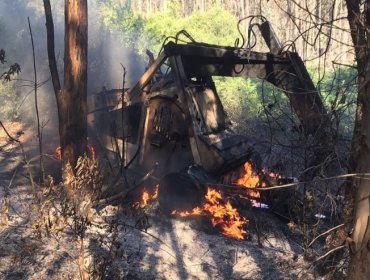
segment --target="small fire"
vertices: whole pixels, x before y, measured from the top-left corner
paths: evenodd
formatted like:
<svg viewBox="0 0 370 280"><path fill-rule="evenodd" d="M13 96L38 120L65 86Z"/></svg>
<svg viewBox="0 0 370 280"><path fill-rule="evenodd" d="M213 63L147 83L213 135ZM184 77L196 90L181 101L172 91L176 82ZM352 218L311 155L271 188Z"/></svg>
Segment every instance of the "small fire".
<svg viewBox="0 0 370 280"><path fill-rule="evenodd" d="M244 165L244 174L233 182L235 185L242 186L249 188L249 189L246 190L247 195L251 197L258 198L260 198L260 193L257 191L251 190L250 188L255 188L259 186L260 184L262 187L266 187L264 182L260 183L260 179L258 175L254 174L253 171L251 163L247 162Z"/></svg>
<svg viewBox="0 0 370 280"><path fill-rule="evenodd" d="M180 217L197 216L198 216L202 214L202 209L200 207L196 207L190 211L179 211L175 210L170 214L175 215Z"/></svg>
<svg viewBox="0 0 370 280"><path fill-rule="evenodd" d="M245 174L241 177L237 179L236 179L234 183L237 185L242 185L248 187L255 187L257 186L259 182L259 178L258 176L253 174L253 171L251 163L247 162L244 165L244 172Z"/></svg>
<svg viewBox="0 0 370 280"><path fill-rule="evenodd" d="M140 201L133 203L133 205L132 206L137 209L146 207L150 201L156 200L158 197L158 191L159 185L156 185L154 190L153 194L150 194L144 187L144 190L141 196L141 197Z"/></svg>
<svg viewBox="0 0 370 280"><path fill-rule="evenodd" d="M95 149L94 148L92 144L90 143L87 144L87 145L90 157L90 159L94 161L96 157ZM60 160L62 159L62 153L61 148L59 145L55 150L54 154L57 159Z"/></svg>
<svg viewBox="0 0 370 280"><path fill-rule="evenodd" d="M239 215L238 211L228 202L224 203L221 192L211 188L208 188L205 197L206 202L204 203L202 207L197 207L190 211L177 211L175 210L170 214L182 217L195 216L203 215L211 217L211 222L213 227L219 226L223 235L237 239L244 239L246 233L247 232L243 230L243 226L247 223L247 220Z"/></svg>
<svg viewBox="0 0 370 280"><path fill-rule="evenodd" d="M212 226L220 228L223 235L237 239L245 239L246 231L242 229L248 220L240 216L239 212L224 198L221 192L208 186L205 197L205 201L202 206L196 207L189 211L181 211L175 210L170 214L179 217L204 216L210 218ZM233 184L237 186L249 197L248 200L252 202L252 205L256 207L262 207L263 204L252 198L260 199L260 193L252 188L265 187L266 183L262 181L258 175L253 172L252 164L247 161L244 165L243 175L239 178L233 181ZM157 185L153 194L152 195L144 189L140 201L134 203L133 208L143 208L151 201L156 199L158 195L158 185ZM271 178L280 178L280 175L269 173L265 170L261 170L261 174Z"/></svg>

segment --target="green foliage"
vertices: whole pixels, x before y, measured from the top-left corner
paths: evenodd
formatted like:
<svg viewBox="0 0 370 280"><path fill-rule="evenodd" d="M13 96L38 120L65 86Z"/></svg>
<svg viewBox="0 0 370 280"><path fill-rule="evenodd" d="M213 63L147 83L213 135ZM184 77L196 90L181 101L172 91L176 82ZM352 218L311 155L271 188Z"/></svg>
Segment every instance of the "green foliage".
<svg viewBox="0 0 370 280"><path fill-rule="evenodd" d="M325 106L329 109L332 114L334 123L337 127L340 134L344 135L350 138L352 134L354 123L354 119L356 107L357 91L358 93L357 82L357 70L354 68L339 68L328 74L318 85L324 101Z"/></svg>
<svg viewBox="0 0 370 280"><path fill-rule="evenodd" d="M334 71L327 74L318 84L318 86L322 94L325 98L326 106L333 108L337 107L338 104L343 103L348 99L348 101L353 102L355 98L357 91L357 71L353 68L344 69L340 68Z"/></svg>
<svg viewBox="0 0 370 280"><path fill-rule="evenodd" d="M233 45L238 35L236 27L237 21L234 16L220 7L216 6L205 12L197 12L188 17L181 17L179 4L174 1L170 3L167 10L155 13L145 19L131 11L129 4L123 4L117 0L113 0L101 5L100 15L104 24L108 29L118 31L121 33L123 41L126 45L135 48L139 53L144 54L146 49L156 52L159 51L164 41L168 37L174 37L180 30L185 30L197 41L212 44Z"/></svg>
<svg viewBox="0 0 370 280"><path fill-rule="evenodd" d="M110 0L101 5L100 14L107 29L119 31L122 35L123 40L126 45L131 47L144 56L146 48L154 52L159 52L166 39L190 41L184 36L174 38L179 31L185 30L198 42L221 45L234 45L235 41L239 36L237 29L237 17L224 9L220 1L216 1L206 12L194 12L185 18L182 13L179 1L169 1L166 9L141 16L132 11L131 1ZM239 121L253 121L256 117L265 120L268 116L274 118L279 127L286 127L291 125L292 111L289 100L283 92L266 82L257 79L214 77L215 84L225 109L233 120ZM323 69L315 69L311 66L308 70L312 79L321 93L325 106L331 113L340 132L348 135L352 130L356 96L357 90L354 69L338 69L326 73L322 79Z"/></svg>
<svg viewBox="0 0 370 280"><path fill-rule="evenodd" d="M338 104L339 101L343 102L347 100L353 102L356 96L357 92L357 70L354 68L337 68L332 71L328 71L324 72L323 69L312 68L308 68L309 75L320 92L323 98L326 107L331 108L335 108Z"/></svg>
<svg viewBox="0 0 370 280"><path fill-rule="evenodd" d="M353 130L356 105L357 91L357 70L353 67L345 67L347 68L339 67L331 71L326 71L325 73L322 67L321 69L310 67L308 71L310 75L321 95L325 106L328 110L332 117L333 123L336 127L339 134L343 135L349 138L351 137Z"/></svg>
<svg viewBox="0 0 370 280"><path fill-rule="evenodd" d="M185 27L189 33L193 36L195 40L212 44L223 45L234 45L235 41L239 35L237 31L237 21L235 17L231 14L225 10L220 7L215 6L204 13L198 12L194 13L187 21Z"/></svg>
<svg viewBox="0 0 370 280"><path fill-rule="evenodd" d="M255 121L256 118L263 122L266 120L267 114L274 117L281 127L285 127L291 125L291 121L289 121L291 109L289 100L283 92L268 82L254 78L215 77L214 78L215 84L223 104L226 111L232 119L238 122L247 122L250 124Z"/></svg>
<svg viewBox="0 0 370 280"><path fill-rule="evenodd" d="M259 80L242 78L220 77L214 77L214 81L219 95L222 102L226 110L233 120L240 119L246 116L253 117L257 116L262 109L261 97L258 91Z"/></svg>
<svg viewBox="0 0 370 280"><path fill-rule="evenodd" d="M113 0L102 4L100 8L100 17L103 23L108 29L118 31L121 33L123 42L128 46L136 46L143 31L143 24L144 22L141 16L134 14L128 4L124 4L117 0Z"/></svg>
<svg viewBox="0 0 370 280"><path fill-rule="evenodd" d="M149 17L144 26L144 31L151 40L150 45L154 46L154 48L157 52L165 39L170 36L174 36L181 30L185 30L197 41L211 44L228 45L233 45L238 35L236 27L237 23L236 18L228 12L216 6L205 12L196 12L189 17L183 18L179 17L179 12L170 10L154 14L153 16Z"/></svg>

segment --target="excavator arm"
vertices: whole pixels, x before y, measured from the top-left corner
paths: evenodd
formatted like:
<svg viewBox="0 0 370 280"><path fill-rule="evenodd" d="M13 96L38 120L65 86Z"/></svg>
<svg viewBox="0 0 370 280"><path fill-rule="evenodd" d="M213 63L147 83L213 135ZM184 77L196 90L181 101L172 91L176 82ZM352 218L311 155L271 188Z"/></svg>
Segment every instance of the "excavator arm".
<svg viewBox="0 0 370 280"><path fill-rule="evenodd" d="M194 77L222 76L259 78L268 82L283 90L289 99L306 133L310 134L315 132L322 125L326 123L328 117L320 96L317 91L304 65L302 60L297 53L291 52L278 53L277 48L278 44L266 35L266 39L273 43L268 44L271 48L271 52L267 53L256 52L246 49L231 47L224 47L202 44L191 44L181 45L172 43L168 43L164 48L164 52L168 57L175 56L181 57L184 73L189 80Z"/></svg>

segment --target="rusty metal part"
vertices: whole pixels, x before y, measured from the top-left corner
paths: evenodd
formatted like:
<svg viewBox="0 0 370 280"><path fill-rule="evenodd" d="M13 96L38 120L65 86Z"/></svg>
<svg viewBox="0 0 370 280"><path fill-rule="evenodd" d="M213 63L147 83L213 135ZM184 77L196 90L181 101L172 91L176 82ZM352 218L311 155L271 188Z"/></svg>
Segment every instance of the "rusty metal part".
<svg viewBox="0 0 370 280"><path fill-rule="evenodd" d="M231 123L224 109L212 78L214 76L239 77L252 77L265 80L281 89L289 99L306 135L312 134L319 135L323 145L316 144L318 148L329 145L330 138L328 132L330 122L322 101L299 55L291 51L284 51L270 25L266 20L260 24L261 32L271 52L266 53L256 52L245 48L219 46L193 42L186 44L168 43L164 46L163 51L149 66L132 89L125 91L125 102L118 102L122 96L122 91L112 94L98 94L100 100L96 102L97 109L92 111L93 126L97 128L99 137L108 149L116 153L125 153L122 156L125 166L143 173L159 162L158 167L151 176L158 178L165 178L164 183L168 185L176 178L175 174L180 173L189 166L196 164L202 167L206 173L219 178L231 170L249 160L259 162L251 142L244 136L234 131ZM166 185L163 192L171 193L172 189ZM179 176L187 183L187 174ZM189 187L190 195L196 189ZM162 72L161 68L168 67L167 71Z"/></svg>

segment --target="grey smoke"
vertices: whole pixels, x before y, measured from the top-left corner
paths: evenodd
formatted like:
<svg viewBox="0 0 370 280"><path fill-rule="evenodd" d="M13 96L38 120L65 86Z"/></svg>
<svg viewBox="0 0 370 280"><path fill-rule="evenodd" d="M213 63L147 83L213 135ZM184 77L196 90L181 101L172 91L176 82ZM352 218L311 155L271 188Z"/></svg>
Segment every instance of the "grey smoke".
<svg viewBox="0 0 370 280"><path fill-rule="evenodd" d="M46 124L44 128L44 140L45 152L52 153L52 146L58 145L57 112L54 94L50 78L50 73L48 68L45 19L43 12L43 1L39 0L29 1L17 0L0 1L0 33L1 43L0 47L6 50L8 61L18 62L21 66L23 72L18 76L17 89L23 102L19 109L24 123L31 127L34 135L29 144L37 146L36 131L36 122L34 100L34 93L31 86L34 78L30 36L28 28L27 17L30 18L34 38L37 64L38 83L43 85L38 89L39 103L42 123ZM93 94L101 91L103 87L108 88L122 88L122 68L120 62L127 68L126 86L131 87L145 69L145 63L141 57L136 54L134 50L126 47L119 33L107 31L102 25L99 20L96 1L89 1L89 51L88 94ZM55 49L61 81L63 81L64 30L64 1L51 1L55 28Z"/></svg>

